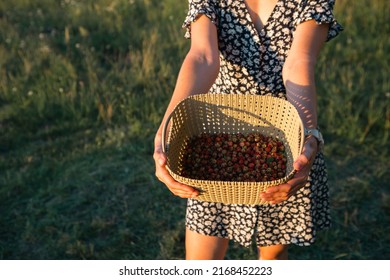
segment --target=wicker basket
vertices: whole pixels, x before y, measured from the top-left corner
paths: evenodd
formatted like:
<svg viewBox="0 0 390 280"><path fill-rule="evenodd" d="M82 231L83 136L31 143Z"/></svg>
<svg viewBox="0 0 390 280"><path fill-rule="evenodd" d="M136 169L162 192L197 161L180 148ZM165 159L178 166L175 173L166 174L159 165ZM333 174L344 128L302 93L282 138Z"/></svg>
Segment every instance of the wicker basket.
<svg viewBox="0 0 390 280"><path fill-rule="evenodd" d="M168 118L163 129L163 149L167 157L167 168L172 177L177 181L193 187L199 190L200 194L197 199L205 201L235 204L266 204L260 197L260 193L265 191L267 187L283 183L291 179L294 174L293 162L300 154L303 146L304 132L303 125L298 113L294 106L286 100L270 96L231 94L212 94L208 93L190 96L179 103ZM240 132L242 133L257 132L277 138L284 143L286 149L287 165L286 176L278 180L263 182L246 182L199 180L184 177L179 174L186 142L192 137L205 133L227 133L232 134Z"/></svg>

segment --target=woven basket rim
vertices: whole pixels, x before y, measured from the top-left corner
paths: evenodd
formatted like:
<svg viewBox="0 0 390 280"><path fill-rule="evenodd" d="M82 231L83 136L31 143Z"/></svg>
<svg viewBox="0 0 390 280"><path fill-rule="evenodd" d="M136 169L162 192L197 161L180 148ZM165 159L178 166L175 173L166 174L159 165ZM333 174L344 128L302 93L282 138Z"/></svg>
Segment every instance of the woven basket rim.
<svg viewBox="0 0 390 280"><path fill-rule="evenodd" d="M289 172L282 178L270 181L252 182L254 181L232 181L210 180L203 180L192 178L184 177L174 172L167 164L166 167L171 176L178 182L197 188L201 189L205 187L208 188L212 186L221 187L226 187L230 189L250 187L257 188L266 188L270 186L283 184L292 178L296 172L294 169ZM165 154L169 148L169 144L167 141L167 130L175 111L185 102L192 99L198 100L203 100L208 98L208 96L214 95L224 96L228 96L233 95L242 96L242 98L267 99L273 100L284 103L288 106L290 106L292 111L299 116L297 109L287 100L273 96L236 94L218 93L203 93L201 94L191 95L178 102L172 111L168 116L163 126L162 133L162 149ZM304 126L300 117L296 119L299 120L300 136L299 155L302 151L304 138ZM254 203L258 205L262 203Z"/></svg>

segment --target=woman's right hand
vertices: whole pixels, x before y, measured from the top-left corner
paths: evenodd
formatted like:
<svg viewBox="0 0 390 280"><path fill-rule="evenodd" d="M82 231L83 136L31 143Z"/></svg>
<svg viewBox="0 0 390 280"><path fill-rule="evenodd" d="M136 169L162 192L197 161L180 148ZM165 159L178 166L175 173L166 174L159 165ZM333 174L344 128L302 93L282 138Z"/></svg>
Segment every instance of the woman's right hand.
<svg viewBox="0 0 390 280"><path fill-rule="evenodd" d="M156 169L155 174L158 179L166 185L173 194L182 198L194 198L200 193L197 190L187 185L178 182L171 176L166 168L166 157L162 149L161 133L157 133L155 140L155 147L153 157L155 161L155 165Z"/></svg>

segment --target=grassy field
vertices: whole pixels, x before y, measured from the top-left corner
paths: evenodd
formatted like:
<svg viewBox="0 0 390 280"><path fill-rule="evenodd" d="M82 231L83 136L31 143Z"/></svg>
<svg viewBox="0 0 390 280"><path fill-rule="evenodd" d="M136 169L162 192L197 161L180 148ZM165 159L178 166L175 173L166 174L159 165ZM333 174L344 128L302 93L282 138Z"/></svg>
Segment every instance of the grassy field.
<svg viewBox="0 0 390 280"><path fill-rule="evenodd" d="M175 197L154 177L153 138L173 89L180 65L189 45L180 26L186 14L187 1L158 0L13 0L0 2L0 259L183 259L185 201ZM331 230L321 233L316 244L308 248L291 247L291 259L390 259L390 180L389 147L390 115L389 62L390 55L388 2L384 0L337 0L335 15L345 28L341 36L326 45L319 62L317 76L320 115L319 122L325 134L326 143L325 154L328 162L333 222ZM232 243L226 259L256 259L256 250L242 248Z"/></svg>

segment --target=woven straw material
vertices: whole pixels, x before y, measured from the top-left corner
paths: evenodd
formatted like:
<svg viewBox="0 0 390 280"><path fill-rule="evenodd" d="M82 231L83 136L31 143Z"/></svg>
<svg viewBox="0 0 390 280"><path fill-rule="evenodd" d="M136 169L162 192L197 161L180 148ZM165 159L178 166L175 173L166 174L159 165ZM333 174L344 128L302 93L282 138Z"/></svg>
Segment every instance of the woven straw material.
<svg viewBox="0 0 390 280"><path fill-rule="evenodd" d="M280 98L269 96L233 94L215 94L205 93L191 96L181 101L175 108L167 120L163 130L163 148L167 157L167 168L172 177L177 181L193 187L200 191L199 200L232 204L266 204L260 197L261 192L265 191L269 186L278 185L291 179L295 173L292 162L300 155L302 149L304 136L303 124L295 107L287 101ZM221 133L234 134L239 132L244 134L254 132L276 138L284 143L286 149L287 165L286 176L278 180L263 182L246 182L199 180L180 176L185 147L191 137L198 136L203 133Z"/></svg>

